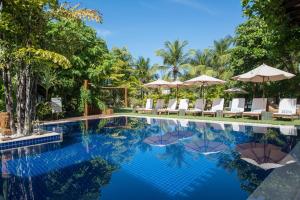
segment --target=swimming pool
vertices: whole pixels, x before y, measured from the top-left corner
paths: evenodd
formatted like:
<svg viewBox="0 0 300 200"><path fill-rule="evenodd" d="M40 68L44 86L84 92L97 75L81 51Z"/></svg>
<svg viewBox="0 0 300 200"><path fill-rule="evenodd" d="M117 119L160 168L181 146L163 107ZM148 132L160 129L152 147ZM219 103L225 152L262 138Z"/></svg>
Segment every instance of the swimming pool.
<svg viewBox="0 0 300 200"><path fill-rule="evenodd" d="M193 122L185 120L172 120L145 118L118 117L114 118L48 125L43 128L50 130L61 130L64 135L63 142L18 149L1 153L2 160L1 197L9 199L105 199L109 200L120 199L202 199L246 199L275 168L282 167L295 164L295 158L288 154L299 140L296 128L292 127L269 128L262 126L246 126L239 124L232 124Z"/></svg>

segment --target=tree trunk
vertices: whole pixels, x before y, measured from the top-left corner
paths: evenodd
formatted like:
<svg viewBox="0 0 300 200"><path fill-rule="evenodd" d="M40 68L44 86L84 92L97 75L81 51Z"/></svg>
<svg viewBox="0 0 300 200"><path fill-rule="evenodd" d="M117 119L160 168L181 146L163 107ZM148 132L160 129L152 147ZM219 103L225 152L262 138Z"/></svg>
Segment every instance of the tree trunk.
<svg viewBox="0 0 300 200"><path fill-rule="evenodd" d="M32 120L35 120L36 118L36 112L37 96L37 82L36 78L32 77L33 80L31 81L33 82L32 87L32 98L33 96L32 101Z"/></svg>
<svg viewBox="0 0 300 200"><path fill-rule="evenodd" d="M48 99L49 89L48 88L44 90L46 90L45 97L47 103Z"/></svg>
<svg viewBox="0 0 300 200"><path fill-rule="evenodd" d="M17 134L19 135L23 135L24 131L25 113L26 94L26 80L25 67L23 66L21 66L18 75L18 80L19 80L17 88L17 106L16 110L17 116Z"/></svg>
<svg viewBox="0 0 300 200"><path fill-rule="evenodd" d="M32 131L32 108L33 106L32 101L34 97L34 95L32 95L32 77L30 67L29 65L26 65L25 70L25 79L26 83L25 90L25 109L24 113L25 117L24 122L24 133L25 135L29 135Z"/></svg>
<svg viewBox="0 0 300 200"><path fill-rule="evenodd" d="M10 120L10 128L13 134L17 131L16 130L14 118L14 114L13 99L12 92L13 84L12 86L11 76L8 68L4 68L3 71L3 78L4 88L5 96L6 110L9 114Z"/></svg>

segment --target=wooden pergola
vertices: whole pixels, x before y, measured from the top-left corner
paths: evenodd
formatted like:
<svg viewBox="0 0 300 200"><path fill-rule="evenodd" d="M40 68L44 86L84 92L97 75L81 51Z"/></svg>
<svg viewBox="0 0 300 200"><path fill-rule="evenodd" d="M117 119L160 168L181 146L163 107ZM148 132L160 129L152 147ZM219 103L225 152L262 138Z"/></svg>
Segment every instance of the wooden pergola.
<svg viewBox="0 0 300 200"><path fill-rule="evenodd" d="M117 87L100 87L100 89L112 90L119 89L124 90L124 106L127 107L128 107L128 88L126 87L119 86ZM89 114L89 107L88 103L85 103L84 110L84 116L88 116ZM88 89L90 84L88 80L84 80L84 84L83 85L86 90Z"/></svg>
<svg viewBox="0 0 300 200"><path fill-rule="evenodd" d="M128 107L128 88L127 87L123 87L119 86L120 87L100 87L101 89L105 89L110 90L119 89L124 90L124 106L127 107Z"/></svg>

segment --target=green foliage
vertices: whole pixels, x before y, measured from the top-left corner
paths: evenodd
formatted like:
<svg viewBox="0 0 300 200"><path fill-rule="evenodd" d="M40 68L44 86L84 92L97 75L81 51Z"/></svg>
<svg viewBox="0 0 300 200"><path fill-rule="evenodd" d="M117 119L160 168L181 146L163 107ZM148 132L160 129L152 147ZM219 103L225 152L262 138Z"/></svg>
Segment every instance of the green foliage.
<svg viewBox="0 0 300 200"><path fill-rule="evenodd" d="M100 100L101 99L96 98L97 106L99 109L103 111L107 109L107 106L104 101Z"/></svg>
<svg viewBox="0 0 300 200"><path fill-rule="evenodd" d="M81 112L85 111L84 110L85 105L86 103L88 104L92 102L91 91L87 89L86 89L83 87L81 87L80 92L80 105L78 109Z"/></svg>
<svg viewBox="0 0 300 200"><path fill-rule="evenodd" d="M42 102L36 105L38 106L36 107L37 111L37 119L41 120L50 119L52 115L52 110L51 103L49 102Z"/></svg>

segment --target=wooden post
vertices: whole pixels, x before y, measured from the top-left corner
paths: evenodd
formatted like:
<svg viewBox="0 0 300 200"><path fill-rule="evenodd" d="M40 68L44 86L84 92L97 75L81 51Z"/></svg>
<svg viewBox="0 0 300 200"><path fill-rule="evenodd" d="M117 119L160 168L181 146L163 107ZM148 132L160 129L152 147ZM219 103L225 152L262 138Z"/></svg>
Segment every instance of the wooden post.
<svg viewBox="0 0 300 200"><path fill-rule="evenodd" d="M85 102L84 109L84 116L88 116L88 104L89 103ZM88 80L84 80L84 89L87 90L88 90Z"/></svg>
<svg viewBox="0 0 300 200"><path fill-rule="evenodd" d="M126 86L124 89L125 103L125 107L128 107L128 89Z"/></svg>

